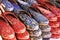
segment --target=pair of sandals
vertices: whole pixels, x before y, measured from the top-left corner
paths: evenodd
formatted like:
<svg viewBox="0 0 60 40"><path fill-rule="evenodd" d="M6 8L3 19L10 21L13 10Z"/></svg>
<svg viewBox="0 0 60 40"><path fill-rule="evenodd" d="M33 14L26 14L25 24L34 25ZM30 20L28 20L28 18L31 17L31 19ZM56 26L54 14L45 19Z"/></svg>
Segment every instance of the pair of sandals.
<svg viewBox="0 0 60 40"><path fill-rule="evenodd" d="M24 23L27 27L27 30L31 30L29 31L30 35L31 36L32 36L36 37L41 36L42 33L40 29L39 30L39 25L38 24L33 18L29 17L30 15L26 13L28 12L25 11L20 7L16 4L15 3L11 3L14 5L14 10L15 14L19 16L19 17ZM17 10L17 14L16 12ZM18 9L19 9L19 10L18 11ZM35 31L34 32L34 30L35 30ZM37 34L38 34L38 35L37 36Z"/></svg>
<svg viewBox="0 0 60 40"><path fill-rule="evenodd" d="M29 14L33 16L32 17L41 25L48 25L49 22L47 18L38 12L37 13L34 9L27 7L30 9L28 9L31 14ZM22 6L24 10L25 7ZM27 14L28 14L28 13L27 12Z"/></svg>
<svg viewBox="0 0 60 40"><path fill-rule="evenodd" d="M27 26L29 25L31 28L28 27L27 29L29 30L37 30L39 27L38 27L38 23L33 19L32 18L28 17L28 15L26 16L26 19L24 20L24 17L23 20ZM21 13L21 16L26 15L26 14ZM40 33L41 32L41 30L39 31L40 34L39 35L42 34ZM20 36L18 38L20 38ZM20 35L20 34L17 34ZM20 10L20 9L19 9ZM29 20L29 21L28 20ZM29 22L30 21L30 22ZM35 22L35 23L34 22ZM35 29L34 29L35 28ZM34 35L35 35L35 34Z"/></svg>
<svg viewBox="0 0 60 40"><path fill-rule="evenodd" d="M35 10L32 9L32 8L30 8L27 6L22 4L21 7L27 11L29 10L30 13L32 14L29 14L32 15L34 19L36 20L37 22L40 22L41 19L42 22L41 23L45 24L44 23L47 25L49 22L47 18L41 14L39 14L39 12L35 12ZM42 18L39 18L39 17L42 17ZM38 15L40 15L38 16ZM43 22L45 22L43 23ZM16 7L15 7L16 8ZM27 9L27 10L26 9ZM37 17L36 17L37 16ZM44 19L44 20L43 20Z"/></svg>
<svg viewBox="0 0 60 40"><path fill-rule="evenodd" d="M52 3L41 1L43 2L39 1L41 2L38 2L47 8L52 12L58 17L60 17L60 9L56 7L57 6L50 4ZM53 12L53 10L54 10L54 11Z"/></svg>
<svg viewBox="0 0 60 40"><path fill-rule="evenodd" d="M3 16L0 16L0 34L3 38L1 39L13 39L14 38L16 40L15 33L11 26L10 26ZM12 37L11 38L11 36L12 36Z"/></svg>
<svg viewBox="0 0 60 40"><path fill-rule="evenodd" d="M19 21L19 19L12 12L3 12L3 14L1 14L5 19L8 20L9 23L10 23L11 26L7 27L6 26L8 26L8 24L6 24L6 22L3 20L3 18L2 19L0 19L1 20L1 25L0 25L2 28L1 28L1 34L3 38L8 40L12 36L14 37L15 35L14 36L13 35L9 36L10 32L13 33L13 31L12 31L14 29L14 33L16 33L16 35L18 39L21 39L22 40L24 39L25 40L25 39L29 39L29 33L26 31L26 28L25 25L21 21ZM9 38L5 38L6 36L9 37ZM11 31L10 29L13 28ZM22 36L19 36L19 35L22 35ZM17 40L16 38L15 40ZM5 23L3 24L3 23ZM5 26L5 25L7 25ZM10 28L10 27L12 27ZM5 30L4 29L5 28ZM24 36L22 37L22 36ZM4 25L5 24L5 25ZM9 31L8 31L9 30ZM26 33L27 33L27 34ZM11 40L12 40L12 39Z"/></svg>
<svg viewBox="0 0 60 40"><path fill-rule="evenodd" d="M59 9L55 7L56 8L52 8L53 6L50 7L46 4L48 7L45 7L44 5L44 1L43 3L42 0L38 1L42 4L43 4L43 5L34 5L34 7L35 7L39 10L41 10L39 11L43 13L41 14L43 14L48 18L50 22L49 23L51 27L59 27L59 22L56 22L60 20L59 18L58 18L60 14L57 13L59 13ZM46 9L49 7L51 10L51 11ZM56 9L56 11L53 11L53 9ZM54 15L52 12L52 11L55 13ZM44 8L45 8L45 9L44 10ZM55 14L56 14L56 15L55 16ZM58 17L57 18L57 16L58 16ZM55 22L52 22L53 21ZM53 24L55 25L52 25Z"/></svg>
<svg viewBox="0 0 60 40"><path fill-rule="evenodd" d="M0 35L4 38L8 39L17 38L15 36L15 32L14 31L8 23L6 19L1 15L2 13L2 11L3 11L4 13L3 9L2 9L2 5L0 5L0 7L2 10L1 12L1 9L0 12ZM12 36L12 37L11 38L11 36Z"/></svg>
<svg viewBox="0 0 60 40"><path fill-rule="evenodd" d="M52 3L46 2L42 2L44 3L39 2L42 4L46 7L58 17L57 20L59 23L60 21L60 9L56 7L57 6L50 4ZM53 12L53 10L54 10L54 11Z"/></svg>
<svg viewBox="0 0 60 40"><path fill-rule="evenodd" d="M34 17L36 17L34 19L36 18L36 21L39 22L40 21L41 22L41 21L46 21L47 23L46 23L48 25L49 22L48 22L48 19L43 16L43 15L40 14L38 12L35 12L34 10L31 9L31 12L32 12L32 16L35 15ZM27 23L25 22L27 20L27 18L29 18L26 14L23 14L23 12L22 11L24 11L24 10L21 10L20 13L16 13L19 17L21 20L25 20L24 23ZM30 32L31 36L34 36L35 37L35 35L34 35L35 33L34 33L35 31L34 32ZM46 30L48 29L50 31L50 26L47 26L47 29ZM39 17L44 18L40 21L40 18ZM26 8L26 6L25 7L23 6L23 9ZM45 29L44 29L45 27L43 28L44 29L43 31L45 31ZM38 36L39 34L37 35L36 36ZM17 8L16 6L15 8ZM37 21L37 20L39 20L39 21ZM37 17L36 14L37 14ZM42 20L45 19L45 20ZM38 33L38 32L35 32ZM37 40L38 40L38 37ZM25 18L23 19L23 18ZM16 4L15 4L16 5ZM18 10L18 9L17 9ZM24 13L25 13L25 12ZM27 13L28 14L28 13ZM39 15L39 16L38 16ZM42 16L42 17L41 16ZM38 19L39 18L39 19ZM32 19L31 19L32 20ZM47 21L46 20L47 20ZM43 23L42 23L43 24ZM41 34L41 33L40 34Z"/></svg>
<svg viewBox="0 0 60 40"><path fill-rule="evenodd" d="M48 8L44 9L44 8L42 8L43 7L43 5L37 4L35 3L35 4L33 4L32 5L28 7L28 6L22 4L21 7L23 7L23 9L27 10L26 9L30 7L33 7L35 9L35 8L38 9L42 14L45 15L50 21L56 21L57 20L57 17L55 17L55 15L51 12L49 10L46 10ZM27 8L24 8L24 7L27 7ZM52 19L51 17L53 17ZM23 7L23 6L25 6ZM31 2L30 3L31 3ZM34 3L34 2L33 3ZM21 3L20 3L21 4ZM44 6L45 7L45 6ZM31 10L31 9L30 9ZM46 11L45 10L46 10ZM44 14L43 14L44 13Z"/></svg>

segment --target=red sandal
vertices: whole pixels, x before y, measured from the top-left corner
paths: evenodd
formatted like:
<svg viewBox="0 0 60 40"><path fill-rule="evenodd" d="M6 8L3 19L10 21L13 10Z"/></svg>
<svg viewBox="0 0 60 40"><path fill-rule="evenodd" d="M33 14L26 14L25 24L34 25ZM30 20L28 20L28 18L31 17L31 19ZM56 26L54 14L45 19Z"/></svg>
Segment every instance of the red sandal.
<svg viewBox="0 0 60 40"><path fill-rule="evenodd" d="M11 39L15 37L15 33L13 29L11 27L3 17L0 17L0 32L2 37L7 39Z"/></svg>
<svg viewBox="0 0 60 40"><path fill-rule="evenodd" d="M4 14L3 12L3 16L9 21L12 26L12 27L16 33L24 33L26 30L26 28L24 24L20 21L18 19L13 13L9 12L5 12Z"/></svg>

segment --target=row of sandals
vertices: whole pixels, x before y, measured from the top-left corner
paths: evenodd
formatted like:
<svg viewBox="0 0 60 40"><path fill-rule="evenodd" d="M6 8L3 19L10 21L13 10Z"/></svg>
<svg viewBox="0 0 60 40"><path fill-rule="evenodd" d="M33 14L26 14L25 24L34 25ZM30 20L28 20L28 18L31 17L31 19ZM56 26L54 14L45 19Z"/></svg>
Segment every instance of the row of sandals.
<svg viewBox="0 0 60 40"><path fill-rule="evenodd" d="M43 0L36 0L38 1L34 0L2 0L0 4L0 35L2 36L2 40L41 40L43 37L43 40L48 40L52 37L53 38L60 38L60 30L59 25L60 27L59 23L60 21L59 17L60 19L60 15L59 11L60 9L56 7L56 6L49 3L48 4L48 0L47 2Z"/></svg>

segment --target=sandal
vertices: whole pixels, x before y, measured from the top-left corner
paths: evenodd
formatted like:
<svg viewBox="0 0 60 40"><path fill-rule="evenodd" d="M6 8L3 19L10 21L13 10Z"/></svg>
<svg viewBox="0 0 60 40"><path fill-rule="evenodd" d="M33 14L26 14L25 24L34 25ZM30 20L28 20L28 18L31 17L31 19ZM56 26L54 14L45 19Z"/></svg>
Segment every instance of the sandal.
<svg viewBox="0 0 60 40"><path fill-rule="evenodd" d="M38 12L34 11L34 9L30 9L29 7L29 10L32 16L39 24L40 25L48 25L49 24L49 20L43 15Z"/></svg>
<svg viewBox="0 0 60 40"><path fill-rule="evenodd" d="M22 11L24 12L22 12L18 15L19 17L24 23L27 27L28 30L38 30L39 26L37 22L32 18L27 15L26 12Z"/></svg>
<svg viewBox="0 0 60 40"><path fill-rule="evenodd" d="M9 22L16 33L24 33L26 30L26 28L24 24L20 21L19 20L13 13L9 12L5 12L4 14L3 12L3 15Z"/></svg>
<svg viewBox="0 0 60 40"><path fill-rule="evenodd" d="M15 37L15 32L14 31L5 19L4 17L0 17L0 32L2 37L6 39L11 39ZM11 38L11 36L12 36L12 37Z"/></svg>

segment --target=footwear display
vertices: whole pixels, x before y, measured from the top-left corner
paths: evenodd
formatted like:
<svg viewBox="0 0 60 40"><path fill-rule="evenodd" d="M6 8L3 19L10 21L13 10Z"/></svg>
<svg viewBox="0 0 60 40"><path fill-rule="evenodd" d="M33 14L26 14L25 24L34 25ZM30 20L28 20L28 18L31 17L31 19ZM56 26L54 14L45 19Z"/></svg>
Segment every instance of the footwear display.
<svg viewBox="0 0 60 40"><path fill-rule="evenodd" d="M35 11L31 9L27 6L28 8L26 8L26 5L22 6L21 7L25 10L28 11L28 9L32 16L33 16L33 17L37 22L40 23L40 25L48 25L49 21L47 18L42 15L42 14L39 14L39 12L35 12ZM26 10L27 9L27 10ZM43 20L44 19L44 20Z"/></svg>
<svg viewBox="0 0 60 40"><path fill-rule="evenodd" d="M57 39L60 40L59 37L60 39L60 0L0 0L0 40L53 40Z"/></svg>
<svg viewBox="0 0 60 40"><path fill-rule="evenodd" d="M57 21L57 16L55 15L50 11L43 8L39 6L35 7L39 10L40 10L40 13L41 11L44 16L45 14L45 18L46 16L49 20L50 21Z"/></svg>

